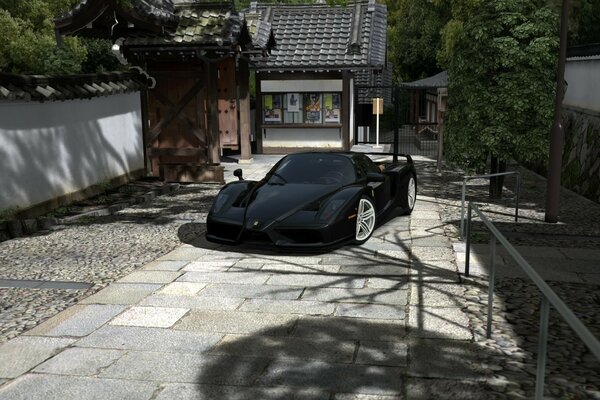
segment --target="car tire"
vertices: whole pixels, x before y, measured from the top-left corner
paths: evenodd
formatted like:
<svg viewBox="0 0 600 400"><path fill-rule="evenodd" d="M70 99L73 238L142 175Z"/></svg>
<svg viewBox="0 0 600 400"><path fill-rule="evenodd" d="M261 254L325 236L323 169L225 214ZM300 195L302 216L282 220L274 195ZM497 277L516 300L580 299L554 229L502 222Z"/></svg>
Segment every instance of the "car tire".
<svg viewBox="0 0 600 400"><path fill-rule="evenodd" d="M358 245L365 243L371 236L375 230L376 222L376 211L375 206L371 198L365 195L360 198L357 209L356 224L354 243Z"/></svg>
<svg viewBox="0 0 600 400"><path fill-rule="evenodd" d="M406 215L410 215L412 212L416 203L417 189L417 183L415 174L411 174L407 183L405 196L406 206L404 213Z"/></svg>

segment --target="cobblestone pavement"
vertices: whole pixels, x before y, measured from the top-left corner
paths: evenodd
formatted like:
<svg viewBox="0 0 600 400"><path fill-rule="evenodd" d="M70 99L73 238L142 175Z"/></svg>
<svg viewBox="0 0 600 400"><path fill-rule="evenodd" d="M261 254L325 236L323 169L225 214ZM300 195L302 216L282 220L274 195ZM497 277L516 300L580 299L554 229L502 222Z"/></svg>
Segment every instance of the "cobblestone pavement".
<svg viewBox="0 0 600 400"><path fill-rule="evenodd" d="M487 284L485 246L475 245L471 278L463 277L464 245L457 241L461 175L447 171L438 175L432 162L418 158L419 196L413 216L397 216L381 227L366 244L320 254L298 255L267 252L245 247L215 246L202 239L205 214L217 187L191 184L170 197L161 197L146 205L124 210L112 220L88 221L34 237L0 243L0 267L6 278L68 280L95 283L87 292L50 289L11 289L12 315L47 313L67 309L0 347L0 399L78 399L87 398L176 399L360 399L364 400L530 398L534 380L539 299L528 281L514 276L516 269L505 254L499 253L499 263L503 268L497 283L493 337L488 340L483 335ZM524 171L522 223L511 222L511 205L484 205L505 232L513 232L512 240L539 265L560 294L597 336L598 329L597 264L595 242L599 206L564 191L569 210L562 225L544 225L537 177ZM552 317L546 394L551 398L597 398L599 367L565 325ZM245 178L260 178L277 157L256 157L253 164L243 166ZM484 204L483 187L472 187L470 194ZM37 324L37 319L7 329L18 332ZM477 225L475 242L486 242L482 228ZM551 257L566 268L552 268L544 256ZM19 312L18 298L32 297ZM227 176L238 164L228 164ZM97 292L111 280L117 281Z"/></svg>
<svg viewBox="0 0 600 400"><path fill-rule="evenodd" d="M50 231L40 232L33 236L14 239L0 243L0 279L86 282L93 285L90 290L62 290L19 288L0 288L0 343L16 336L47 318L68 307L145 264L172 250L177 246L201 233L203 225L189 223L204 218L217 191L217 185L188 185L180 188L177 192L159 197L150 202L125 209L111 216L84 219L65 225L56 226Z"/></svg>

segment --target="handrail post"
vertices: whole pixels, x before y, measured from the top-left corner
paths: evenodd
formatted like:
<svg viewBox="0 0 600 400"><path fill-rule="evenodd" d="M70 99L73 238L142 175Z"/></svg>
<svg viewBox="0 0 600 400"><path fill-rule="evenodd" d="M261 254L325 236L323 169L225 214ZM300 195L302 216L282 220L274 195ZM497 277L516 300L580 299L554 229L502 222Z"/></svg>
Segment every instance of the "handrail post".
<svg viewBox="0 0 600 400"><path fill-rule="evenodd" d="M546 358L548 333L549 311L549 302L545 295L542 295L542 301L540 311L540 324L539 341L537 361L536 387L535 394L535 400L543 400L545 379Z"/></svg>
<svg viewBox="0 0 600 400"><path fill-rule="evenodd" d="M517 184L516 192L515 207L515 222L518 222L519 204L520 193L521 183L520 173L518 170L516 174Z"/></svg>
<svg viewBox="0 0 600 400"><path fill-rule="evenodd" d="M462 190L461 201L461 214L460 235L460 240L464 240L464 210L466 194L466 184L467 180L465 177L463 180Z"/></svg>
<svg viewBox="0 0 600 400"><path fill-rule="evenodd" d="M492 323L493 309L494 290L495 282L495 269L496 247L496 237L491 233L490 244L490 257L491 269L489 278L488 291L488 302L487 325L486 336L488 339L491 338Z"/></svg>
<svg viewBox="0 0 600 400"><path fill-rule="evenodd" d="M471 203L468 204L467 222L467 226L466 247L465 272L465 276L469 277L470 263L470 253L471 231L471 222L472 212Z"/></svg>

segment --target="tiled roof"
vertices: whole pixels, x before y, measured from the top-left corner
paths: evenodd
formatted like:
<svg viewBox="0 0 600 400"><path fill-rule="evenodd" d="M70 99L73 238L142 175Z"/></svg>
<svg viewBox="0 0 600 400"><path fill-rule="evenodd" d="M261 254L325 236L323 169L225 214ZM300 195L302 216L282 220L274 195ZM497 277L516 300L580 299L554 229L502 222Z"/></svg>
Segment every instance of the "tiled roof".
<svg viewBox="0 0 600 400"><path fill-rule="evenodd" d="M367 0L349 4L345 7L320 4L300 5L273 4L268 6L258 5L250 9L246 14L248 19L258 19L260 24L269 22L274 32L277 43L276 48L272 50L270 57L257 61L257 68L263 70L305 70L345 68L382 68L386 61L386 38L387 10L385 5L377 4L372 0ZM254 13L260 16L255 18Z"/></svg>
<svg viewBox="0 0 600 400"><path fill-rule="evenodd" d="M122 73L108 73L81 75L57 76L23 75L0 73L0 100L21 101L50 101L89 98L138 91L146 86L146 82L142 75L134 72Z"/></svg>
<svg viewBox="0 0 600 400"><path fill-rule="evenodd" d="M168 25L176 24L177 20L175 13L175 7L172 0L132 0L133 8L133 12L153 23ZM116 0L80 0L69 12L58 18L55 21L57 25L77 17L81 14L85 13L88 9L96 7L103 7L110 4L122 8L126 8L121 5L123 0L120 2Z"/></svg>
<svg viewBox="0 0 600 400"><path fill-rule="evenodd" d="M173 33L166 33L163 35L128 37L124 44L128 46L136 45L192 44L213 45L232 45L237 44L238 38L243 26L243 20L236 14L225 8L217 9L208 9L194 5L188 5L176 8L176 14L179 18L179 24Z"/></svg>
<svg viewBox="0 0 600 400"><path fill-rule="evenodd" d="M419 80L411 82L407 82L400 84L406 88L421 89L426 89L443 88L448 87L448 75L447 71L443 71L435 75Z"/></svg>
<svg viewBox="0 0 600 400"><path fill-rule="evenodd" d="M600 43L593 43L595 44L590 44L574 46L567 48L567 58L572 59L578 59L597 58L600 54Z"/></svg>

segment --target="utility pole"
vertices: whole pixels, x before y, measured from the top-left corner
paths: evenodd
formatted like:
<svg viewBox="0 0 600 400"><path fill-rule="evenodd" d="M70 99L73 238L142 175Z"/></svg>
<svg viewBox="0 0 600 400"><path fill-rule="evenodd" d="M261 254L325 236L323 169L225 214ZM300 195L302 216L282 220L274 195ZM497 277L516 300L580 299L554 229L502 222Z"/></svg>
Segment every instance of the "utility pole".
<svg viewBox="0 0 600 400"><path fill-rule="evenodd" d="M554 223L558 222L558 216L560 209L560 180L562 164L562 156L564 144L564 130L562 124L562 105L565 90L564 85L564 75L566 59L567 36L568 20L568 0L563 0L561 14L560 37L560 44L558 70L556 90L554 119L551 132L548 172L545 221L550 223Z"/></svg>

